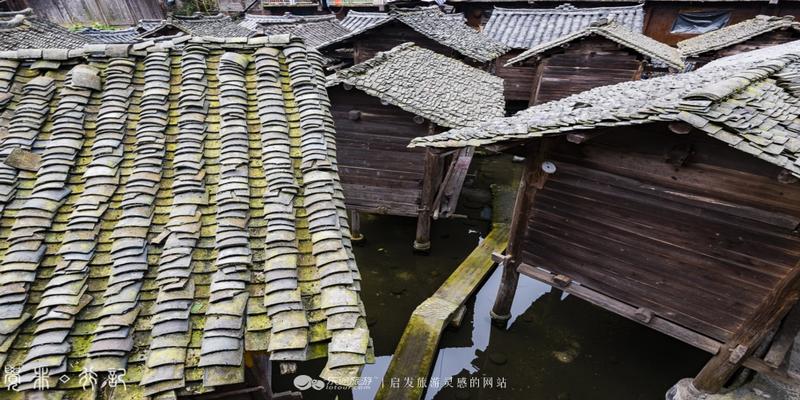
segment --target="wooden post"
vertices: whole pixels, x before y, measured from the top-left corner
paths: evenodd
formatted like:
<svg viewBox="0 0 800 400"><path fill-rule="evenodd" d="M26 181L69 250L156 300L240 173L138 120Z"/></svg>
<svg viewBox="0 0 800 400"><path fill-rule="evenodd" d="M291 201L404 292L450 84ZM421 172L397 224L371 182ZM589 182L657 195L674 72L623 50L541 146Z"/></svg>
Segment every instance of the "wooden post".
<svg viewBox="0 0 800 400"><path fill-rule="evenodd" d="M525 170L520 181L516 197L510 229L509 244L507 250L508 258L504 264L502 277L495 303L490 313L493 320L504 324L510 317L510 312L519 279L518 265L519 245L526 227L528 218L536 192L544 185L548 175L542 170L541 165L545 160L554 139L541 139L536 150L530 151L526 163Z"/></svg>
<svg viewBox="0 0 800 400"><path fill-rule="evenodd" d="M693 380L693 386L700 391L707 393L717 393L759 345L771 329L779 323L800 297L800 263L799 261L789 273L766 297L759 306L755 309L750 318L744 321L739 328L709 361Z"/></svg>
<svg viewBox="0 0 800 400"><path fill-rule="evenodd" d="M350 217L349 219L351 236L351 240L354 244L363 243L364 237L360 230L360 214L357 210L351 209L353 210L349 210Z"/></svg>
<svg viewBox="0 0 800 400"><path fill-rule="evenodd" d="M426 147L425 154L423 184L422 188L415 240L413 244L414 251L425 253L430 250L430 235L432 211L433 202L441 180L442 165L440 156L432 150ZM435 133L435 128L433 123L429 123L428 134L430 135Z"/></svg>

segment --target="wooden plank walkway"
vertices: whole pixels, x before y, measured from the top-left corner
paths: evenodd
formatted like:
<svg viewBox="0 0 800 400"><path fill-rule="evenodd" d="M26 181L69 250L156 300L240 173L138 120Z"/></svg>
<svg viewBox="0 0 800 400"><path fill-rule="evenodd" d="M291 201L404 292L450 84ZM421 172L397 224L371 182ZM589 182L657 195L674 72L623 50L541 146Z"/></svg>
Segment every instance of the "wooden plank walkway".
<svg viewBox="0 0 800 400"><path fill-rule="evenodd" d="M475 290L494 265L492 258L492 252L502 252L507 245L510 227L506 224L494 224L491 232L459 266L436 292L415 309L405 330L391 361L384 379L385 384L379 390L376 399L380 400L401 399L406 400L422 398L423 388L416 385L418 377L426 381L437 352L439 340L443 331L458 310ZM390 384L392 378L400 378L400 388L392 388ZM405 378L413 379L413 388L404 387Z"/></svg>

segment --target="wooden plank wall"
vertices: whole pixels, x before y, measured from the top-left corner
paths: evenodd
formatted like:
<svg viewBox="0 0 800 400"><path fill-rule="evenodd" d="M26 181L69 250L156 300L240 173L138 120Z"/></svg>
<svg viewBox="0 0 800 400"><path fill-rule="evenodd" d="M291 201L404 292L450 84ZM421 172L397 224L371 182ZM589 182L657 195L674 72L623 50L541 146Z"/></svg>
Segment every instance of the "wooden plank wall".
<svg viewBox="0 0 800 400"><path fill-rule="evenodd" d="M115 26L125 26L134 25L141 19L152 19L163 18L164 14L158 0L30 0L25 0L25 6L33 9L37 16L62 25L82 24L89 25L96 23Z"/></svg>
<svg viewBox="0 0 800 400"><path fill-rule="evenodd" d="M671 30L676 17L681 12L723 10L731 11L731 18L730 25L753 17L760 14L767 15L800 15L800 5L789 2L779 2L773 5L766 2L705 2L707 3L677 1L673 2L661 1L650 1L645 3L645 35L673 46L678 42L693 36L695 34L672 34Z"/></svg>
<svg viewBox="0 0 800 400"><path fill-rule="evenodd" d="M513 50L508 53L498 58L495 62L495 75L504 79L504 94L506 101L520 101L529 102L536 72L536 62L531 60L522 63L514 66L505 67L504 65L511 59L522 53L522 50Z"/></svg>
<svg viewBox="0 0 800 400"><path fill-rule="evenodd" d="M584 40L573 42L564 51L543 57L540 75L534 84L531 104L539 104L561 98L597 87L633 80L637 75L641 64L637 55L619 47L616 43L604 38L595 37Z"/></svg>
<svg viewBox="0 0 800 400"><path fill-rule="evenodd" d="M557 170L537 194L536 201L522 238L513 239L522 243L521 262L571 277L574 281L631 305L651 310L655 315L720 341L725 341L754 311L770 291L795 265L800 254L800 238L796 232L800 219L800 184L782 184L777 181L778 168L733 149L700 133L679 136L650 125L607 134L582 145L563 143L551 156Z"/></svg>
<svg viewBox="0 0 800 400"><path fill-rule="evenodd" d="M392 105L382 105L379 100L356 89L346 90L339 86L328 88L336 130L339 169L348 207L357 211L405 216L417 216L424 174L424 150L406 148L412 138L427 134L427 121L421 125L414 122L414 115ZM351 112L360 112L359 120L350 120Z"/></svg>

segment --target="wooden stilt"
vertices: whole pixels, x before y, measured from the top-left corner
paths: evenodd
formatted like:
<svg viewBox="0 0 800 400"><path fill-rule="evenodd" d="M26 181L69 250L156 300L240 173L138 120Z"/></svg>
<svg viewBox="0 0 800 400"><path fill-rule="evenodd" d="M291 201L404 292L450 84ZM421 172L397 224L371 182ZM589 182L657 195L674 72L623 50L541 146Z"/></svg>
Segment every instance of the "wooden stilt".
<svg viewBox="0 0 800 400"><path fill-rule="evenodd" d="M495 303L490 313L493 321L504 324L510 317L510 312L519 279L518 264L518 252L519 244L514 243L521 238L527 222L529 213L533 205L534 198L537 190L542 187L547 178L548 174L542 170L541 165L544 161L548 150L551 146L552 140L547 139L539 142L538 150L530 151L526 164L524 172L518 187L510 230L510 237L507 252L508 257L503 266L503 274Z"/></svg>
<svg viewBox="0 0 800 400"><path fill-rule="evenodd" d="M425 171L419 209L415 241L413 245L414 251L425 253L430 250L431 245L430 240L430 236L432 209L434 198L441 181L442 166L441 157L429 149L426 149L424 171ZM433 132L432 128L428 131Z"/></svg>
<svg viewBox="0 0 800 400"><path fill-rule="evenodd" d="M751 317L743 322L739 328L709 361L693 380L693 386L704 393L717 393L736 371L753 352L772 328L776 327L800 297L800 262L793 269L754 311Z"/></svg>
<svg viewBox="0 0 800 400"><path fill-rule="evenodd" d="M355 244L363 243L364 237L361 232L360 227L360 213L356 210L349 210L349 218L351 237L351 241Z"/></svg>

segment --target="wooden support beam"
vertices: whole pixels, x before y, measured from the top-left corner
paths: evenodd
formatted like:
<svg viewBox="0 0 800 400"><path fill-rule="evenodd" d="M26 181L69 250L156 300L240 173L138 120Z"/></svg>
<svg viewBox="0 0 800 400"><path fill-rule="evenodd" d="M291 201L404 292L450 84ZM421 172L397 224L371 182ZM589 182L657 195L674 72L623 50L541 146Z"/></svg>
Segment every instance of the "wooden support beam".
<svg viewBox="0 0 800 400"><path fill-rule="evenodd" d="M507 245L509 230L508 224L496 224L490 233L469 255L434 294L415 309L395 351L384 378L387 382L393 378L410 379L416 382L418 378L427 379L436 356L440 337L443 331L467 300L478 287L494 266L491 256L493 252L502 251ZM424 388L414 385L410 387L391 388L390 385L382 385L375 398L380 400L393 399L413 400L421 398Z"/></svg>
<svg viewBox="0 0 800 400"><path fill-rule="evenodd" d="M360 213L356 210L351 209L349 212L349 220L351 236L351 241L354 243L363 243L364 237L360 229Z"/></svg>
<svg viewBox="0 0 800 400"><path fill-rule="evenodd" d="M418 252L428 252L431 246L430 236L432 209L434 197L441 181L442 167L442 158L428 149L425 150L424 171L423 184L421 194L415 240L413 244L413 249ZM436 132L433 124L429 123L428 133L432 134Z"/></svg>
<svg viewBox="0 0 800 400"><path fill-rule="evenodd" d="M465 147L455 153L445 176L438 190L432 207L434 219L451 217L455 212L458 200L472 159L475 151L474 147Z"/></svg>
<svg viewBox="0 0 800 400"><path fill-rule="evenodd" d="M779 367L783 362L787 354L791 348L800 329L800 307L794 306L782 323L780 328L776 334L768 351L764 358L764 362L769 366L775 368Z"/></svg>
<svg viewBox="0 0 800 400"><path fill-rule="evenodd" d="M541 167L555 139L541 139L536 150L530 152L517 192L510 230L510 237L507 253L510 257L503 267L503 273L495 302L491 312L492 319L499 323L505 323L510 317L510 311L518 283L519 275L516 263L519 251L517 242L521 237L526 227L529 213L532 208L537 190L542 188L548 176Z"/></svg>
<svg viewBox="0 0 800 400"><path fill-rule="evenodd" d="M754 310L751 317L743 322L739 328L711 359L693 380L694 387L701 391L708 393L717 393L730 378L742 365L742 361L751 355L771 329L777 325L794 305L800 296L800 263L798 263L766 297L762 303ZM742 353L741 358L738 353Z"/></svg>
<svg viewBox="0 0 800 400"><path fill-rule="evenodd" d="M643 309L630 305L582 285L574 283L564 286L560 286L556 279L557 275L522 262L519 266L519 272L527 276L555 287L604 309L610 311L634 321L650 327L665 334L708 352L715 354L721 345L721 343L711 338L688 329L652 314L647 318L642 318Z"/></svg>

